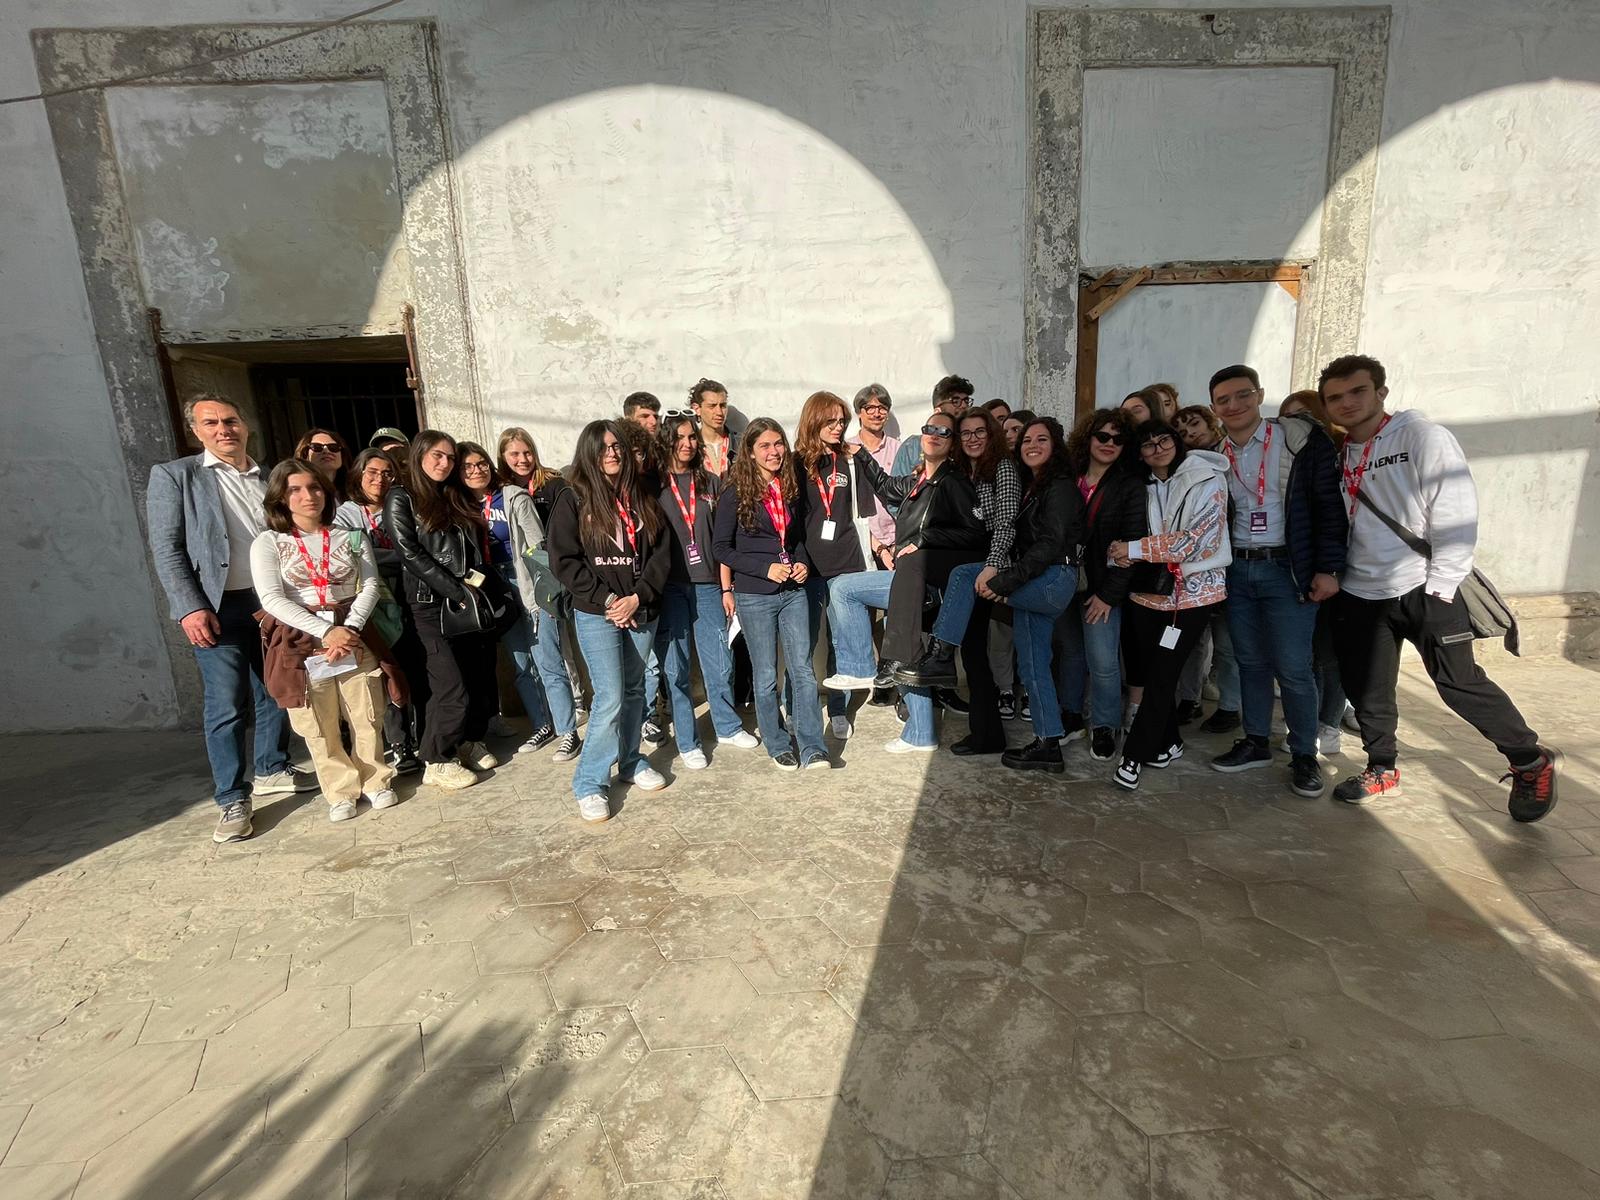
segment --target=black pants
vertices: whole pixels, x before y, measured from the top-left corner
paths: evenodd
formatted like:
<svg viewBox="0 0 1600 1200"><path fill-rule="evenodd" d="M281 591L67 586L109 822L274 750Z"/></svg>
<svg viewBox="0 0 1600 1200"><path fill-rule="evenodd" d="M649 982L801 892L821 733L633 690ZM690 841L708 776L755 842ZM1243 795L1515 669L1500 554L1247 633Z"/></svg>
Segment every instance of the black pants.
<svg viewBox="0 0 1600 1200"><path fill-rule="evenodd" d="M403 633L390 649L406 678L410 693L410 703L403 707L390 703L385 704L384 729L386 743L392 750L417 752L425 725L425 712L430 693L427 670L427 655L417 631L414 613L409 605L401 604ZM397 584L391 583L391 591L398 596ZM432 617L437 622L437 609Z"/></svg>
<svg viewBox="0 0 1600 1200"><path fill-rule="evenodd" d="M498 706L498 688L496 676L496 638L479 634L447 639L440 633L438 609L416 610L416 627L426 658L426 676L430 693L426 704L425 725L420 744L420 757L424 763L450 762L463 742L481 741Z"/></svg>
<svg viewBox="0 0 1600 1200"><path fill-rule="evenodd" d="M1183 666L1206 630L1217 605L1179 610L1176 614L1158 611L1130 602L1122 609L1122 645L1126 667L1124 676L1130 686L1142 686L1144 690L1140 706L1124 743L1123 756L1141 764L1148 762L1180 740L1176 709L1176 692ZM1180 634L1174 648L1162 647L1160 638L1175 624Z"/></svg>
<svg viewBox="0 0 1600 1200"><path fill-rule="evenodd" d="M1399 597L1369 601L1341 591L1335 598L1334 639L1343 686L1355 708L1369 765L1392 768L1397 760L1397 687L1401 640L1410 641L1419 651L1425 668L1445 704L1486 738L1511 762L1525 762L1538 754L1538 740L1506 693L1489 679L1474 658L1470 622L1463 606L1427 595L1421 586Z"/></svg>
<svg viewBox="0 0 1600 1200"><path fill-rule="evenodd" d="M897 559L891 589L881 650L881 660L911 663L922 654L922 633L931 620L924 605L928 587L944 588L950 573L959 564L983 561L984 551L981 547L968 550L922 549Z"/></svg>
<svg viewBox="0 0 1600 1200"><path fill-rule="evenodd" d="M992 601L979 598L975 604L961 646L961 653L970 694L968 725L972 739L982 747L1004 748L1006 744L1004 728L998 709L998 693L988 655L990 624L994 608Z"/></svg>

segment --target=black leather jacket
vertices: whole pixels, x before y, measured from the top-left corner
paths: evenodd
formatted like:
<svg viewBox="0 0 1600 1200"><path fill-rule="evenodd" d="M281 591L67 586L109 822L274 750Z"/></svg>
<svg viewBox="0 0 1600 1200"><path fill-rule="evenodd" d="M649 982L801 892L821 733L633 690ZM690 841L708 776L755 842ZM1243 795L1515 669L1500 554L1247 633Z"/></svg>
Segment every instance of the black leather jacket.
<svg viewBox="0 0 1600 1200"><path fill-rule="evenodd" d="M896 515L896 550L914 544L920 549L976 550L981 553L988 547L989 534L982 518L976 515L979 505L975 486L963 470L952 460L946 460L921 488L912 493L917 480L916 475L890 476L865 452L855 454L855 461L867 482L882 501L899 506Z"/></svg>
<svg viewBox="0 0 1600 1200"><path fill-rule="evenodd" d="M1113 567L1108 561L1108 547L1115 541L1135 541L1149 534L1145 485L1135 470L1117 466L1106 472L1090 499L1086 514L1085 546L1083 564L1088 578L1088 591L1109 606L1115 607L1127 600L1133 567Z"/></svg>
<svg viewBox="0 0 1600 1200"><path fill-rule="evenodd" d="M1084 537L1084 508L1081 494L1069 474L1058 474L1041 487L1030 489L1025 481L1024 497L1017 513L1013 564L998 573L989 584L996 593L1007 595L1044 572L1049 567L1075 561ZM1024 469L1025 480L1029 473Z"/></svg>
<svg viewBox="0 0 1600 1200"><path fill-rule="evenodd" d="M416 607L435 606L444 598L461 601L466 594L461 578L474 568L482 568L482 550L459 524L436 531L423 527L417 519L413 498L405 487L396 485L388 491L384 505L385 517L404 569L404 599Z"/></svg>

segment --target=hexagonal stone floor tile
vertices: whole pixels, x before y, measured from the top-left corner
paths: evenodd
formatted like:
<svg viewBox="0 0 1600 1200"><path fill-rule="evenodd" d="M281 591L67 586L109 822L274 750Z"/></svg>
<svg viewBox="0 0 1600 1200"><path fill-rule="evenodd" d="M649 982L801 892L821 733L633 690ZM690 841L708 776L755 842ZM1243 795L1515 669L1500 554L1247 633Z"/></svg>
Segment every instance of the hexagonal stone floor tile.
<svg viewBox="0 0 1600 1200"><path fill-rule="evenodd" d="M484 973L516 972L542 969L585 932L584 922L571 904L518 906L475 937L473 947L479 970Z"/></svg>
<svg viewBox="0 0 1600 1200"><path fill-rule="evenodd" d="M1212 1200L1223 1195L1233 1200L1321 1200L1321 1195L1236 1133L1224 1129L1202 1132L1176 1133L1151 1139L1151 1200Z"/></svg>
<svg viewBox="0 0 1600 1200"><path fill-rule="evenodd" d="M456 1185L450 1195L475 1200L521 1200L526 1197L537 1197L541 1200L623 1200L624 1184L599 1122L543 1121L511 1125Z"/></svg>
<svg viewBox="0 0 1600 1200"><path fill-rule="evenodd" d="M898 1158L959 1155L975 1152L984 1127L983 1106L977 1101L987 1090L948 1042L935 1033L867 1032L859 1039L850 1057L842 1087L843 1101L848 1110Z"/></svg>
<svg viewBox="0 0 1600 1200"><path fill-rule="evenodd" d="M1059 1074L1071 1069L1076 1021L1072 1013L1043 994L1018 974L988 979L953 982L940 1026L942 1033L989 1077L996 1080L1023 1074Z"/></svg>
<svg viewBox="0 0 1600 1200"><path fill-rule="evenodd" d="M763 993L819 989L826 985L845 956L846 948L843 942L816 917L796 917L760 921L750 929L747 937L731 951L731 956L757 991Z"/></svg>
<svg viewBox="0 0 1600 1200"><path fill-rule="evenodd" d="M1077 1029L1077 1071L1082 1079L1142 1131L1150 1135L1209 1128L1227 1124L1227 1108L1220 1062L1155 1018L1142 1013L1086 1018Z"/></svg>
<svg viewBox="0 0 1600 1200"><path fill-rule="evenodd" d="M1081 929L1028 935L1021 967L1023 973L1043 991L1079 1015L1136 1011L1143 1008L1143 975L1137 963L1123 955L1099 935Z"/></svg>
<svg viewBox="0 0 1600 1200"><path fill-rule="evenodd" d="M740 1127L758 1102L725 1050L713 1048L651 1052L635 1069L627 1087L614 1094L600 1116L626 1179L631 1182L696 1178L719 1171Z"/></svg>
<svg viewBox="0 0 1600 1200"><path fill-rule="evenodd" d="M448 1068L429 1071L402 1090L378 1113L351 1135L348 1142L348 1193L361 1196L444 1195L469 1167L483 1156L513 1121L500 1068Z"/></svg>
<svg viewBox="0 0 1600 1200"><path fill-rule="evenodd" d="M1548 1145L1523 1135L1498 1120L1470 1110L1406 1108L1396 1113L1400 1128L1410 1143L1421 1168L1423 1185L1430 1196L1449 1197L1453 1200L1494 1200L1515 1196L1538 1197L1542 1200L1584 1200L1600 1194L1600 1176L1565 1156L1553 1153Z"/></svg>
<svg viewBox="0 0 1600 1200"><path fill-rule="evenodd" d="M1071 1077L1035 1077L999 1083L991 1096L983 1154L1027 1200L1050 1200L1054 1197L1093 1196L1100 1200L1147 1200L1149 1173L1145 1138L1105 1102Z"/></svg>
<svg viewBox="0 0 1600 1200"><path fill-rule="evenodd" d="M893 945L848 950L826 987L841 1006L865 1027L904 1031L932 1028L938 1024L956 981L923 952L911 946Z"/></svg>
<svg viewBox="0 0 1600 1200"><path fill-rule="evenodd" d="M827 926L849 946L859 947L909 943L920 919L920 909L915 897L899 887L892 880L840 883L819 907L818 914Z"/></svg>
<svg viewBox="0 0 1600 1200"><path fill-rule="evenodd" d="M560 1011L536 1023L520 1064L507 1070L512 1107L518 1122L589 1119L624 1084L648 1049L628 1009L621 1006Z"/></svg>
<svg viewBox="0 0 1600 1200"><path fill-rule="evenodd" d="M629 1005L640 1030L651 1049L683 1048L720 1044L726 1041L756 993L729 959L712 959L685 963L667 963L652 976Z"/></svg>
<svg viewBox="0 0 1600 1200"><path fill-rule="evenodd" d="M589 931L549 963L546 973L556 1002L561 1008L572 1008L627 1004L664 961L649 933L637 930Z"/></svg>
<svg viewBox="0 0 1600 1200"><path fill-rule="evenodd" d="M749 1005L726 1044L734 1060L762 1100L836 1095L857 1032L854 1023L826 992L784 992L759 997Z"/></svg>
<svg viewBox="0 0 1600 1200"><path fill-rule="evenodd" d="M268 1101L266 1135L268 1142L337 1142L355 1131L423 1071L422 1039L416 1024L351 1028L275 1084Z"/></svg>
<svg viewBox="0 0 1600 1200"><path fill-rule="evenodd" d="M1283 1053L1291 1048L1277 1003L1262 991L1208 962L1162 964L1146 968L1145 978L1147 1009L1217 1056L1226 1058Z"/></svg>
<svg viewBox="0 0 1600 1200"><path fill-rule="evenodd" d="M731 955L744 946L759 920L736 896L681 896L673 901L649 923L648 927L663 955L669 960L682 961Z"/></svg>
<svg viewBox="0 0 1600 1200"><path fill-rule="evenodd" d="M587 927L601 930L645 926L678 895L662 873L657 871L635 871L615 875L600 881L577 901L576 906Z"/></svg>
<svg viewBox="0 0 1600 1200"><path fill-rule="evenodd" d="M872 1137L830 1098L778 1100L760 1106L745 1124L728 1155L722 1174L723 1189L731 1200L852 1200L864 1196L877 1196L888 1176L891 1163Z"/></svg>
<svg viewBox="0 0 1600 1200"><path fill-rule="evenodd" d="M1200 955L1199 927L1194 919L1150 896L1139 893L1091 897L1085 920L1085 930L1103 938L1108 945L1134 961L1146 964L1192 960Z"/></svg>
<svg viewBox="0 0 1600 1200"><path fill-rule="evenodd" d="M292 989L267 1002L217 1036L208 1040L195 1087L250 1086L260 1088L305 1060L349 1027L350 991L347 987Z"/></svg>
<svg viewBox="0 0 1600 1200"><path fill-rule="evenodd" d="M191 1195L225 1173L259 1140L266 1106L256 1087L226 1086L190 1092L88 1161L79 1184L79 1193L109 1200L141 1200L145 1197Z"/></svg>

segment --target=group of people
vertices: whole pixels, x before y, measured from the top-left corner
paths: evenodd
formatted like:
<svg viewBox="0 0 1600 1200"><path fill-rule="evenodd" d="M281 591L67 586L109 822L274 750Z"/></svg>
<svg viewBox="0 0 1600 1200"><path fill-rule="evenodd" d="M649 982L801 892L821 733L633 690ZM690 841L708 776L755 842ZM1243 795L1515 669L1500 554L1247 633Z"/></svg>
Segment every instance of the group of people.
<svg viewBox="0 0 1600 1200"><path fill-rule="evenodd" d="M1472 568L1477 500L1463 454L1451 434L1414 412L1387 413L1384 367L1357 354L1327 364L1314 391L1293 393L1267 418L1258 373L1240 364L1212 375L1207 405L1182 407L1172 385L1151 385L1065 429L1054 417L974 401L971 382L952 374L934 386L930 411L904 442L889 433L892 398L876 383L846 400L822 390L805 399L793 436L769 417L730 431L727 387L701 378L678 409L640 391L625 398L622 418L589 422L563 471L545 466L527 429L503 430L494 451L436 430L379 429L355 458L336 432L315 428L268 474L248 457L245 417L217 395L191 399L186 415L205 452L152 470L147 523L158 574L200 666L220 843L250 836L253 797L321 787L334 821L395 803L394 774L421 769L424 785L464 789L498 763L486 739L503 731L496 661L502 644L530 732L518 749L575 762L572 792L583 820L608 820L614 783L654 792L669 782L644 756L671 731L681 769L708 767L707 745L765 752L780 771L833 767L830 745L850 739L853 695L896 706L904 725L886 753L935 752L939 709L964 714L967 730L949 749L1024 771L1065 772L1064 746L1080 736L1123 789L1180 757L1213 672L1218 705L1201 729L1242 734L1209 764L1223 773L1272 767L1275 696L1287 727L1287 786L1306 798L1324 793L1320 755L1338 753L1342 722L1359 728L1367 765L1333 791L1352 804L1398 791L1396 690L1401 640L1413 642L1443 699L1507 757L1511 816L1536 821L1555 804L1557 761L1473 658L1473 629L1456 592ZM289 764L287 726L306 741L315 782ZM1010 747L1005 722L1028 720L1033 739ZM696 722L696 675L708 706L709 739ZM256 743L247 763L245 726L253 709ZM757 718L751 732L738 711L747 694ZM582 739L584 674L592 692Z"/></svg>

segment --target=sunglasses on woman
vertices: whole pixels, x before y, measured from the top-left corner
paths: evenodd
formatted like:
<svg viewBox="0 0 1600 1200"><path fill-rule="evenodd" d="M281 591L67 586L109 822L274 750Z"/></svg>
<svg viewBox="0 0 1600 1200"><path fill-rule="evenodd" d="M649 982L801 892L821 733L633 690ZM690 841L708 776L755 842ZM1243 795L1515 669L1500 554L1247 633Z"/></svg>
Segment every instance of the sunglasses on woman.
<svg viewBox="0 0 1600 1200"><path fill-rule="evenodd" d="M336 444L317 442L312 442L307 445L308 452L319 453L342 453L341 448Z"/></svg>
<svg viewBox="0 0 1600 1200"><path fill-rule="evenodd" d="M948 439L954 437L954 431L948 427L929 425L923 425L920 432L925 435Z"/></svg>
<svg viewBox="0 0 1600 1200"><path fill-rule="evenodd" d="M1092 439L1102 445L1109 445L1122 446L1126 440L1123 434L1107 432L1103 430L1097 430L1091 434Z"/></svg>

